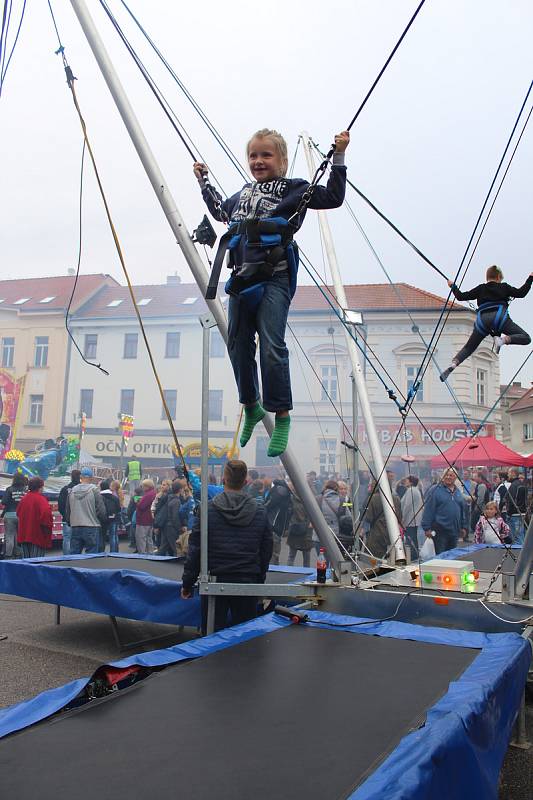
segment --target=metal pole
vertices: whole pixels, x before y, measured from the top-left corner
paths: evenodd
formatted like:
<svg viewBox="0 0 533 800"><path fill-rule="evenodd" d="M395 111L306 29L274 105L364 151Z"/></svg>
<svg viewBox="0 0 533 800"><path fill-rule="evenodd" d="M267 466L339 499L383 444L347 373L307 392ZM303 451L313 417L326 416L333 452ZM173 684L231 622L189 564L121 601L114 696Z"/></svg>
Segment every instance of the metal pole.
<svg viewBox="0 0 533 800"><path fill-rule="evenodd" d="M352 433L355 445L352 454L353 458L352 463L353 474L352 497L352 505L354 517L354 522L358 523L359 517L359 510L358 499L360 486L359 473L358 431L358 404L357 389L355 379L352 372L351 380L352 382Z"/></svg>
<svg viewBox="0 0 533 800"><path fill-rule="evenodd" d="M529 524L516 566L514 571L515 579L515 596L519 599L523 599L529 584L531 574L533 570L533 517Z"/></svg>
<svg viewBox="0 0 533 800"><path fill-rule="evenodd" d="M211 329L217 325L213 315L204 315L198 319L202 327L202 371L201 394L201 477L200 528L201 541L200 558L200 583L207 582L209 578L208 553L208 488L209 428L209 369L210 337ZM208 594L207 600L208 604L206 634L214 633L215 608L216 597Z"/></svg>
<svg viewBox="0 0 533 800"><path fill-rule="evenodd" d="M125 446L124 433L122 432L121 438L120 461L120 466L121 480L123 479L124 471L124 454Z"/></svg>
<svg viewBox="0 0 533 800"><path fill-rule="evenodd" d="M156 160L150 148L105 47L83 0L71 0L72 6L140 159L167 219L197 284L204 296L209 278L206 268L198 254ZM321 511L300 467L297 457L288 448L281 458L322 544L327 548L329 559L340 581L350 582L350 571L343 558L334 536L327 525ZM205 301L215 319L223 339L227 344L227 324L224 309L219 299ZM271 436L274 426L274 418L268 413L263 421L267 431Z"/></svg>
<svg viewBox="0 0 533 800"><path fill-rule="evenodd" d="M355 341L344 327L344 333L352 367L352 371L366 429L375 472L378 479L378 485L381 493L385 520L392 549L391 554L395 556L395 561L405 561L405 553L398 523L394 510L391 487L387 476L364 378ZM318 210L318 217L327 258L330 269L336 297L341 308L346 310L348 306L332 236L326 213ZM306 158L311 178L315 172L314 158L308 133L303 132L302 138Z"/></svg>

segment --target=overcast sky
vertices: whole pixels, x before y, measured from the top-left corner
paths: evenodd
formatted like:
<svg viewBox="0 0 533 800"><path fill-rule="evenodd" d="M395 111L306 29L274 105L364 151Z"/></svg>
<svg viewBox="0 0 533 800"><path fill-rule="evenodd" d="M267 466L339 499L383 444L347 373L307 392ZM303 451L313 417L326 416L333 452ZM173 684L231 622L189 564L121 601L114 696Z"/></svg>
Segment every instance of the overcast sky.
<svg viewBox="0 0 533 800"><path fill-rule="evenodd" d="M449 275L455 273L508 136L533 75L533 4L528 0L428 0L352 132L347 158L350 177ZM416 0L372 0L248 3L130 1L133 8L188 88L240 158L249 135L258 127L275 127L286 136L292 156L300 132L305 129L326 149L335 133L346 126L414 10ZM75 264L77 249L77 200L82 137L59 57L54 54L57 43L46 3L28 0L26 18L0 103L2 274L9 278L63 274ZM55 0L54 9L67 56L77 78L76 89L134 283L157 283L177 269L183 280L192 279L115 108L69 2ZM477 285L489 263L501 264L508 282L520 285L533 268L533 181L533 121L523 137L464 285ZM160 110L96 1L87 2L187 225L192 231L204 213L190 158ZM242 182L175 84L169 79L116 0L109 3L228 194L236 190ZM393 278L442 295L447 290L443 280L412 253L349 189L348 199ZM124 282L91 171L86 169L82 271L108 273ZM345 284L387 281L344 208L329 214ZM310 213L298 240L323 270L317 225ZM509 380L527 352L524 348L505 348L501 359L503 379ZM512 304L513 319L532 329L533 295ZM294 175L308 176L300 148ZM519 377L525 384L533 379L531 359Z"/></svg>

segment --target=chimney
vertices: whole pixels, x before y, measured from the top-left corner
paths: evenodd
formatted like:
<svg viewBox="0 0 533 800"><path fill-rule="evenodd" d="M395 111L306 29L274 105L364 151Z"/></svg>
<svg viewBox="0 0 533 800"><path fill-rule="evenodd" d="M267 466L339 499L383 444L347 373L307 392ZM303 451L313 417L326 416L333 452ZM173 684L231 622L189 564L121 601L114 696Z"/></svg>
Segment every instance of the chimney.
<svg viewBox="0 0 533 800"><path fill-rule="evenodd" d="M181 278L178 274L176 270L173 274L169 275L167 275L166 281L167 285L177 285L181 283Z"/></svg>

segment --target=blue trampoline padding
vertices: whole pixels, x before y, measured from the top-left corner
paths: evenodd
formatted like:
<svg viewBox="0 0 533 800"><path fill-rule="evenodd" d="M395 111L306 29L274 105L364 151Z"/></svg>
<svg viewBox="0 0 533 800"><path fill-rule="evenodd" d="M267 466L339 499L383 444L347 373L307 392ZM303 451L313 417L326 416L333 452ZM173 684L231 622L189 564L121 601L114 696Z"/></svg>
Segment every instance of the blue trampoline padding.
<svg viewBox="0 0 533 800"><path fill-rule="evenodd" d="M117 570L93 570L75 566L76 560L87 559L87 555L66 557L74 566L59 569L52 566L48 569L45 563L62 560L58 558L27 559L0 561L0 592L17 595L40 601L102 614L144 621L198 627L200 619L200 598L196 596L190 600L181 599L181 582L156 578L146 572L126 568L120 563L123 558L126 562L136 559L135 555L117 557ZM98 553L91 558L98 559Z"/></svg>
<svg viewBox="0 0 533 800"><path fill-rule="evenodd" d="M173 561L173 557L163 557L129 554L119 555L105 554L107 559L111 557L117 560L117 570L101 570L76 567L76 561L89 559L97 561L103 554L80 555L10 560L0 561L0 592L21 596L47 603L113 616L143 621L195 627L200 627L200 597L196 594L191 600L183 600L180 596L182 582L154 576L139 569L133 569L134 560ZM269 571L294 573L306 578L314 575L313 569L281 566L270 567ZM59 561L72 563L72 567L47 568L46 565Z"/></svg>
<svg viewBox="0 0 533 800"><path fill-rule="evenodd" d="M458 547L438 554L437 558L453 560L454 559L458 559L476 551L489 548L497 550L521 549L521 545L504 545L479 543L481 544L472 544L461 547Z"/></svg>
<svg viewBox="0 0 533 800"><path fill-rule="evenodd" d="M348 626L363 619L310 610L309 617L320 626L354 634L392 637L439 644L480 649L480 653L457 681L451 683L447 693L428 711L425 725L404 737L396 748L360 787L350 796L351 800L448 800L453 797L473 796L496 800L498 776L521 698L531 657L531 648L526 640L514 633L490 634L425 627L391 621L379 624L371 620L362 627ZM287 619L272 614L220 632L208 637L169 648L137 655L112 663L114 667L140 666L155 667L176 663L182 660L202 657L289 625ZM0 712L0 737L29 726L60 710L73 701L90 679L83 679L43 693L34 698Z"/></svg>

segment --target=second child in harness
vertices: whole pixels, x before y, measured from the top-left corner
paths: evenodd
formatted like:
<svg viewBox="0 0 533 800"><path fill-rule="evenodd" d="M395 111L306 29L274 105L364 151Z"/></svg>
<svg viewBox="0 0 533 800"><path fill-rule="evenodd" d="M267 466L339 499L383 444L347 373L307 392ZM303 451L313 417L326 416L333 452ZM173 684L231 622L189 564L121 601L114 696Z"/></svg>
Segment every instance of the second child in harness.
<svg viewBox="0 0 533 800"><path fill-rule="evenodd" d="M526 296L531 288L533 281L533 273L530 273L523 286L516 288L504 282L502 270L496 266L490 266L486 272L486 283L481 284L469 291L463 292L451 281L447 282L457 300L476 300L478 304L477 314L473 332L464 346L453 359L450 366L439 376L441 381L445 382L453 370L474 352L486 336L493 335L495 342L495 351L497 355L503 345L528 345L532 342L530 335L510 319L508 309L509 301L513 298L522 298Z"/></svg>
<svg viewBox="0 0 533 800"><path fill-rule="evenodd" d="M346 182L344 152L349 142L349 132L342 132L335 137L335 151L327 186L315 185L306 204L302 208L302 199L309 188L307 180L287 178L288 161L286 141L277 131L262 128L253 135L247 145L247 160L253 180L225 201L205 181L207 165L197 162L192 169L203 188L203 197L213 217L229 224L228 232L222 237L215 260L208 298L216 296L218 277L223 259L227 254L232 271L225 290L230 295L228 307L228 350L239 393L239 401L246 407L240 443L244 447L252 435L255 425L263 419L266 411L275 412L276 420L268 451L268 456L279 456L285 451L288 441L292 401L288 351L285 341L285 331L290 303L296 290L298 252L293 236L303 222L306 208L325 209L340 207L344 201ZM259 339L262 397L261 403L256 360L256 333Z"/></svg>

